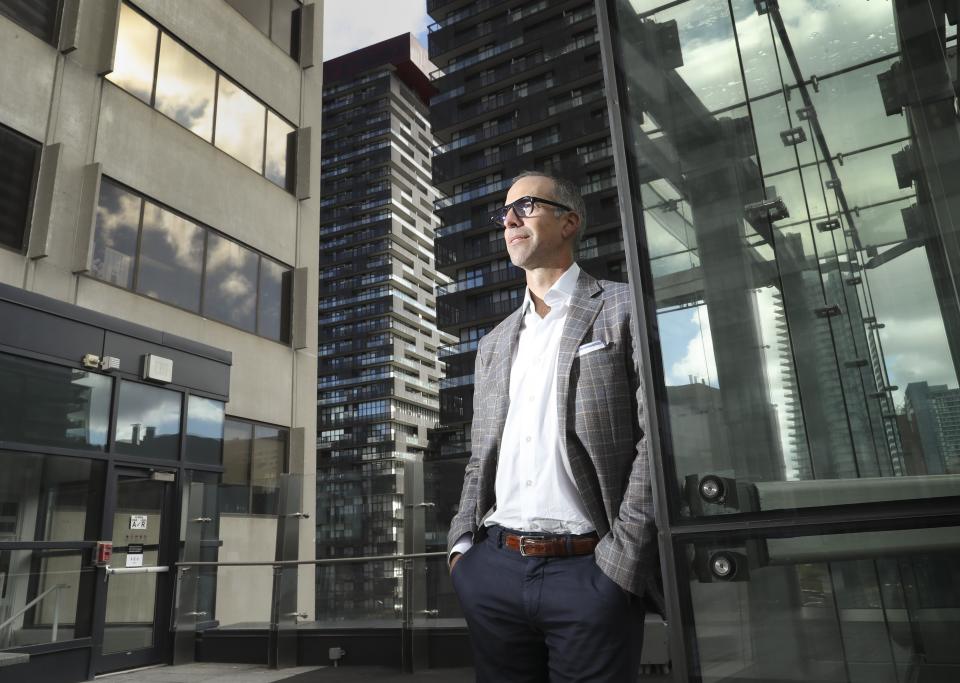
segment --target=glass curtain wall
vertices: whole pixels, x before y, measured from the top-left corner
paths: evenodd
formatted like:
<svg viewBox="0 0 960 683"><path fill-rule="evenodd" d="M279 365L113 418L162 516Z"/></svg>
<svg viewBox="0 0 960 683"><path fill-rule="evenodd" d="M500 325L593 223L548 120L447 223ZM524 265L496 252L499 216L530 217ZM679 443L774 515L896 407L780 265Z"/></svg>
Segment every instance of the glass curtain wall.
<svg viewBox="0 0 960 683"><path fill-rule="evenodd" d="M960 535L937 515L960 496L960 320L956 275L960 253L954 221L960 214L960 131L956 111L956 14L928 0L703 0L693 1L607 0L623 131L617 132L628 171L649 327L662 457L673 538L678 591L690 681L960 681L960 657L950 644L960 627L957 565ZM743 520L779 515L788 520L823 519L825 530L752 532ZM837 534L844 506L873 511L873 531ZM909 509L915 521L903 522L896 511Z"/></svg>

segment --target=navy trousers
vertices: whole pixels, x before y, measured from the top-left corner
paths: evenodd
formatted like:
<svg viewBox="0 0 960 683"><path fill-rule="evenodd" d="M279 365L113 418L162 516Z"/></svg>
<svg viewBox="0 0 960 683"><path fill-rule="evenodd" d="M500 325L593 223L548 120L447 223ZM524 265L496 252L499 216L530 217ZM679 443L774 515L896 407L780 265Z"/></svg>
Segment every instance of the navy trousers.
<svg viewBox="0 0 960 683"><path fill-rule="evenodd" d="M562 683L585 682L636 683L643 635L644 611L641 599L626 592L599 570L593 555L558 558L525 557L503 546L502 535L507 531L497 526L489 528L487 537L462 556L452 571L452 581L465 615L470 634L478 683Z"/></svg>

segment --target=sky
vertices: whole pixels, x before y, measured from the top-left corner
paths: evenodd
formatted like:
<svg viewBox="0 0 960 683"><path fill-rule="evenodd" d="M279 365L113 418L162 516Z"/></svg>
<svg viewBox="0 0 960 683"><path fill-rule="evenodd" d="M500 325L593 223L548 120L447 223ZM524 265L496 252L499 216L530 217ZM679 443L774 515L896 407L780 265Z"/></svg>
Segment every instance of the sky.
<svg viewBox="0 0 960 683"><path fill-rule="evenodd" d="M323 59L328 60L406 32L412 33L426 47L427 27L433 22L426 13L426 0L322 0L324 10L323 29Z"/></svg>

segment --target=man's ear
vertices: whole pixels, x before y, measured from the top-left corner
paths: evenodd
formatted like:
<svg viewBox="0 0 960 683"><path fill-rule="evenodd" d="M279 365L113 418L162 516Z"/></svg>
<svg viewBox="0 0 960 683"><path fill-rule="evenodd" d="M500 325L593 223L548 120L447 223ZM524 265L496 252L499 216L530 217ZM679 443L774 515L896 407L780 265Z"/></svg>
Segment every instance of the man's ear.
<svg viewBox="0 0 960 683"><path fill-rule="evenodd" d="M581 220L579 215L574 212L568 212L562 228L562 234L566 240L568 239L581 229Z"/></svg>

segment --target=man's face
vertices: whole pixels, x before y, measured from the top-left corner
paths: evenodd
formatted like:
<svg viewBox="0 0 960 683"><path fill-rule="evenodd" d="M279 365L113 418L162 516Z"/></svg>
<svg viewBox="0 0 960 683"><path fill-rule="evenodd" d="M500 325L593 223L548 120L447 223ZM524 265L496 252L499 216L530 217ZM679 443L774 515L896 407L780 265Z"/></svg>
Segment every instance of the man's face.
<svg viewBox="0 0 960 683"><path fill-rule="evenodd" d="M504 237L512 264L526 270L548 267L563 267L569 265L571 254L569 238L575 232L578 225L577 215L570 212L558 212L550 205L536 203L531 215L519 218L513 210L508 212L504 224ZM508 191L505 206L524 196L531 196L556 201L552 179L536 176L527 176L518 180Z"/></svg>

